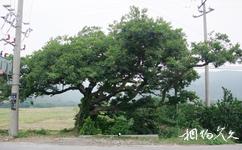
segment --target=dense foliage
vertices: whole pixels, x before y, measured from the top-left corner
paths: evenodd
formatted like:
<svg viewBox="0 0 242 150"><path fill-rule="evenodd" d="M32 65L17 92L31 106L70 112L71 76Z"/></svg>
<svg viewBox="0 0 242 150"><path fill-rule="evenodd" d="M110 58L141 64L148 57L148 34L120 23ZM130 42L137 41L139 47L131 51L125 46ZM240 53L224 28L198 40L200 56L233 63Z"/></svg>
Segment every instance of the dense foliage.
<svg viewBox="0 0 242 150"><path fill-rule="evenodd" d="M242 101L240 101L233 97L232 93L228 90L224 88L223 87L224 92L224 96L222 100L215 104L210 107L205 107L203 111L200 114L199 121L202 127L206 128L213 132L217 133L217 127L219 126L223 128L224 127L228 134L230 130L235 133L234 136L239 137L241 142L242 140Z"/></svg>

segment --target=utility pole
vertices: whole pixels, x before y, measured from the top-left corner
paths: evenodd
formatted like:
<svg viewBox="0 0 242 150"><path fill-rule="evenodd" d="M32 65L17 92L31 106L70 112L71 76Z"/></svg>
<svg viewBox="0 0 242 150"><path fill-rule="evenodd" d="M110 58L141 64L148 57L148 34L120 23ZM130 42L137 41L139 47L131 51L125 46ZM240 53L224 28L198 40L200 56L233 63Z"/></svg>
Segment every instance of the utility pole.
<svg viewBox="0 0 242 150"><path fill-rule="evenodd" d="M20 82L19 84L20 68L20 59L21 43L22 25L23 7L23 0L18 0L18 7L16 19L17 19L16 24L15 42L13 60L13 71L12 80L11 99L10 97L11 104L10 123L9 135L14 137L18 135L19 123L19 88Z"/></svg>
<svg viewBox="0 0 242 150"><path fill-rule="evenodd" d="M206 12L206 1L208 0L201 0L201 4L198 8L198 11L203 14L201 14L197 16L192 16L195 18L197 18L203 16L203 23L204 39L205 44L207 41L207 23L206 14L207 14L213 11L215 9L209 8L208 12L207 10ZM205 67L205 102L206 106L210 106L209 91L209 67L207 64ZM200 8L203 7L203 8L201 11Z"/></svg>

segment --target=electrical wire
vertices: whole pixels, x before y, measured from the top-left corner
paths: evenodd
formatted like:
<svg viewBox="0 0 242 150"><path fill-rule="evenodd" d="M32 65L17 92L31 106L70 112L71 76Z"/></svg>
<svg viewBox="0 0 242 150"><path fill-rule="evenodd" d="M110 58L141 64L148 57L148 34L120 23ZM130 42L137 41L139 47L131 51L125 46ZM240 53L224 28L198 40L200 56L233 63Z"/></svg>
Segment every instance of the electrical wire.
<svg viewBox="0 0 242 150"><path fill-rule="evenodd" d="M29 24L31 22L32 18L32 12L34 4L34 0L31 0L30 6L29 17Z"/></svg>
<svg viewBox="0 0 242 150"><path fill-rule="evenodd" d="M16 4L16 0L12 0L14 1L13 4L13 8L15 11L15 15L17 13Z"/></svg>
<svg viewBox="0 0 242 150"><path fill-rule="evenodd" d="M32 13L34 2L34 0L31 0L29 4L28 2L28 8L29 12L28 10L28 16L26 20L26 21L28 21L23 24L25 25L27 29L26 30L24 29L23 33L23 37L21 41L22 41L23 44L25 40L26 43L26 40L29 36L30 32L34 31L33 30L30 26L32 18ZM24 43L23 46L24 44L23 50L24 50L26 46Z"/></svg>

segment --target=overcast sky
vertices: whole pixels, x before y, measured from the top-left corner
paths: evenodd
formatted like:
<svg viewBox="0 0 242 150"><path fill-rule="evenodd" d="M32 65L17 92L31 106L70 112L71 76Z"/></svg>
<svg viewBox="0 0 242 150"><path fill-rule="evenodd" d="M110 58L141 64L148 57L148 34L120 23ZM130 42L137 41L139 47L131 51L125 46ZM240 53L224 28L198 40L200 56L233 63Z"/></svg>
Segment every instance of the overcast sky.
<svg viewBox="0 0 242 150"><path fill-rule="evenodd" d="M155 18L158 17L163 17L166 21L171 22L172 26L176 28L182 28L187 37L188 42L195 41L199 41L203 40L203 29L202 18L194 19L191 15L198 14L197 7L201 2L201 0L24 0L24 22L31 22L31 27L34 31L30 34L29 38L24 40L23 42L27 47L25 51L22 51L22 56L30 54L34 51L38 50L52 37L63 35L74 35L85 26L101 26L105 31L109 24L115 20L119 20L123 15L129 12L129 6L134 5L143 8L148 8L149 15ZM216 10L207 15L208 31L214 31L228 34L230 38L234 43L237 42L242 44L242 0L207 0L207 6L215 9ZM17 0L1 0L0 5L11 4L13 8L17 8ZM4 52L11 53L12 46L6 46L2 43L0 43L0 47ZM4 37L6 33L7 27L6 25L1 29L3 22L1 18L0 23L1 37ZM7 12L1 5L0 8L0 15L4 16ZM11 38L15 36L12 29L9 33L11 34Z"/></svg>

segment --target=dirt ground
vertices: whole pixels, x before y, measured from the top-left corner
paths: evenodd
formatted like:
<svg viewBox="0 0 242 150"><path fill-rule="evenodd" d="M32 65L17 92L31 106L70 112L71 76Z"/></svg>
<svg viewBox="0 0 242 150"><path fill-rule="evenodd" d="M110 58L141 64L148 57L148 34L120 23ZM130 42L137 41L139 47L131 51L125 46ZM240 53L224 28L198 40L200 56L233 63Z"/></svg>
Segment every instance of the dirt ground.
<svg viewBox="0 0 242 150"><path fill-rule="evenodd" d="M18 138L4 137L0 138L0 142L28 142L40 144L49 144L68 145L81 145L79 146L90 145L102 146L113 145L155 145L159 144L159 142L158 137L156 142L156 140L153 140L157 138L152 137L149 141L149 138L142 139L142 138L137 139L135 138L118 138L114 136L114 137L103 138L101 137L82 136L78 137L34 137L22 138Z"/></svg>

